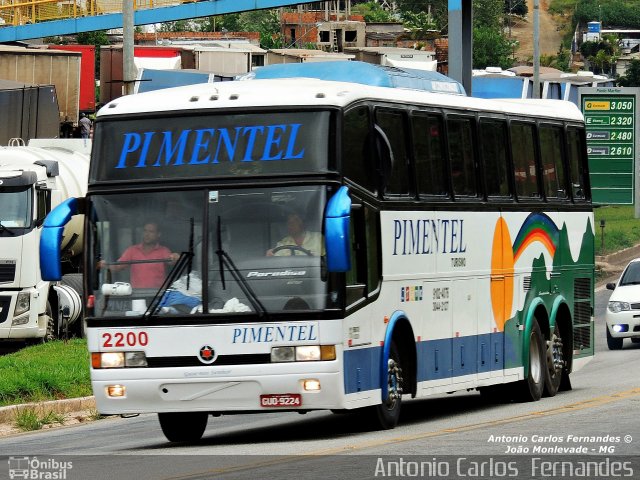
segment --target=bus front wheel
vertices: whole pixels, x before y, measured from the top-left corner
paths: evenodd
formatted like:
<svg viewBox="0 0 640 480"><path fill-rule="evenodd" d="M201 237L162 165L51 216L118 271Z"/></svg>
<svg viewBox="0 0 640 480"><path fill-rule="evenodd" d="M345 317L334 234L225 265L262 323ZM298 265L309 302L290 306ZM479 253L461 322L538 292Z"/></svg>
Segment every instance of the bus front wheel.
<svg viewBox="0 0 640 480"><path fill-rule="evenodd" d="M391 342L389 357L387 364L387 374L386 385L382 386L387 389L387 399L379 405L373 407L378 425L383 429L391 429L395 427L399 421L403 388L402 368L400 361L400 356L395 342Z"/></svg>
<svg viewBox="0 0 640 480"><path fill-rule="evenodd" d="M175 413L158 413L159 422L162 430L166 438L171 442L194 442L200 440L207 425L208 417L208 413L204 412L187 412Z"/></svg>

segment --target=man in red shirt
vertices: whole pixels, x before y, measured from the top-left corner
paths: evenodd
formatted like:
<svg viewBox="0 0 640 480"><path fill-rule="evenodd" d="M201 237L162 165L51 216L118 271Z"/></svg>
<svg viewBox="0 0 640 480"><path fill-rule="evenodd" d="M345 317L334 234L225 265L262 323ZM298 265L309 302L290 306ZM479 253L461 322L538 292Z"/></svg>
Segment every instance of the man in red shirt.
<svg viewBox="0 0 640 480"><path fill-rule="evenodd" d="M142 261L150 263L134 263L130 265L112 265L108 268L113 271L120 271L130 267L130 283L133 288L159 288L162 284L166 275L166 262L154 262L154 260L167 260L174 262L178 260L179 256L177 253L172 253L167 247L160 245L159 241L161 236L157 224L152 222L144 223L142 243L133 245L127 248L117 261L119 262ZM102 261L98 265L100 269L106 264Z"/></svg>

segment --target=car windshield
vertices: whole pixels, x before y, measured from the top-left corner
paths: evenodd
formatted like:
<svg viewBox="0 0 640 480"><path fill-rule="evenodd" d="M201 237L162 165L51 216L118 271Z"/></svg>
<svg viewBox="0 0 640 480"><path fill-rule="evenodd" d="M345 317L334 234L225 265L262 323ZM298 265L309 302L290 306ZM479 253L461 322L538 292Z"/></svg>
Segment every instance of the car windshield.
<svg viewBox="0 0 640 480"><path fill-rule="evenodd" d="M635 285L640 284L640 262L633 262L628 265L621 278L619 286Z"/></svg>
<svg viewBox="0 0 640 480"><path fill-rule="evenodd" d="M93 236L91 242L93 269L90 281L95 299L95 316L196 315L204 313L226 315L253 313L265 318L274 313L293 310L321 310L335 307L337 296L326 273L324 242L322 232L323 209L328 193L326 187L306 187L205 190L136 194L95 195L91 197Z"/></svg>
<svg viewBox="0 0 640 480"><path fill-rule="evenodd" d="M6 228L26 228L30 227L31 221L32 204L31 199L31 186L7 187L0 189L0 204L3 208L0 208L0 224Z"/></svg>

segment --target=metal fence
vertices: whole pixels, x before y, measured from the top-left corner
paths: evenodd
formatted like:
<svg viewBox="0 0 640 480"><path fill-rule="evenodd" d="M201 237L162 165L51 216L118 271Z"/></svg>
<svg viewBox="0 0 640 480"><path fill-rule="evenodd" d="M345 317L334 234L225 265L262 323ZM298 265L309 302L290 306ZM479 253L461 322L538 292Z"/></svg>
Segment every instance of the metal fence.
<svg viewBox="0 0 640 480"><path fill-rule="evenodd" d="M121 13L123 0L0 0L0 26L17 26L42 22L52 20L59 20L115 13ZM176 5L187 3L193 3L194 0L133 0L135 10L139 10Z"/></svg>

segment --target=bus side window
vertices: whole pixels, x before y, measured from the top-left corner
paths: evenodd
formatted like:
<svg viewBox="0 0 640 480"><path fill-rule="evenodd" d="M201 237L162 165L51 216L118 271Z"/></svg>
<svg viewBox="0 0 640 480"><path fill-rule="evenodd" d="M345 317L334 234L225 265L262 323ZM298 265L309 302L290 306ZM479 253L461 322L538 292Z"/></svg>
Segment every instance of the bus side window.
<svg viewBox="0 0 640 480"><path fill-rule="evenodd" d="M373 193L377 193L377 187L378 181L377 174L377 170L372 161L373 157L371 148L370 119L369 108L366 106L359 106L345 113L342 141L343 146L342 153L342 163L344 176L357 184Z"/></svg>
<svg viewBox="0 0 640 480"><path fill-rule="evenodd" d="M405 114L401 111L395 111L388 109L376 109L376 123L384 132L389 142L393 159L391 170L388 174L388 178L383 179L385 188L383 194L394 196L400 195L405 196L410 193L406 142Z"/></svg>
<svg viewBox="0 0 640 480"><path fill-rule="evenodd" d="M477 189L475 172L476 168L474 154L473 134L472 129L473 127L471 118L452 116L446 119L448 138L448 148L450 161L451 175L454 195L459 196L468 197L477 195Z"/></svg>
<svg viewBox="0 0 640 480"><path fill-rule="evenodd" d="M563 134L562 127L550 125L541 125L539 129L540 152L543 172L543 182L547 199L564 199L568 198L565 182L565 173L562 153L563 151Z"/></svg>
<svg viewBox="0 0 640 480"><path fill-rule="evenodd" d="M430 115L423 113L417 113L412 116L412 132L417 184L419 195L424 196L434 195L443 196L449 194L445 174L445 159L443 155L443 133L442 118L437 115Z"/></svg>
<svg viewBox="0 0 640 480"><path fill-rule="evenodd" d="M575 201L584 201L586 198L584 176L586 172L585 165L583 138L579 129L570 126L567 130L567 143L568 161L571 177L572 196Z"/></svg>
<svg viewBox="0 0 640 480"><path fill-rule="evenodd" d="M506 121L491 119L484 119L480 121L480 135L479 142L480 150L484 163L484 173L487 197L511 197L508 180L508 160L507 129Z"/></svg>
<svg viewBox="0 0 640 480"><path fill-rule="evenodd" d="M347 307L356 304L378 289L381 272L378 216L375 211L364 205L355 205L353 210L350 235L351 239L351 269L346 275L346 286L347 294L346 303Z"/></svg>
<svg viewBox="0 0 640 480"><path fill-rule="evenodd" d="M519 198L526 197L540 198L540 195L537 178L536 155L536 148L534 138L534 124L519 123L513 122L510 126L512 157L513 157L514 169L516 192Z"/></svg>

